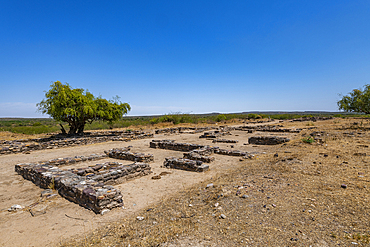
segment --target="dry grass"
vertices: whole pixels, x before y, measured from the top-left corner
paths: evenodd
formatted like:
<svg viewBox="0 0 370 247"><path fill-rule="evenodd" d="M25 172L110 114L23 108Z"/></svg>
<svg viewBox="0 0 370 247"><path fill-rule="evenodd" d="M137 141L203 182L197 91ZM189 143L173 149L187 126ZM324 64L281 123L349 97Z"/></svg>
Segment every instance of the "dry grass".
<svg viewBox="0 0 370 247"><path fill-rule="evenodd" d="M183 191L174 197L164 198L162 203L150 207L138 214L119 222L109 224L88 236L60 244L64 246L179 246L186 244L202 246L349 246L354 242L361 246L368 246L370 239L370 211L369 200L370 176L368 148L370 133L365 129L369 126L367 121L360 126L352 123L360 120L335 119L331 121L315 122L313 126L304 126L308 123L286 123L285 126L303 126L314 129L303 131L301 137L307 136L314 131L323 131L319 141L312 144L302 142L299 138L288 143L274 147L271 153L261 155L255 159L238 163L234 168L210 180ZM145 220L137 221L136 216L142 216ZM212 187L206 188L209 183L213 183ZM348 188L341 188L345 184ZM222 213L226 218L221 218ZM278 157L273 156L277 153Z"/></svg>

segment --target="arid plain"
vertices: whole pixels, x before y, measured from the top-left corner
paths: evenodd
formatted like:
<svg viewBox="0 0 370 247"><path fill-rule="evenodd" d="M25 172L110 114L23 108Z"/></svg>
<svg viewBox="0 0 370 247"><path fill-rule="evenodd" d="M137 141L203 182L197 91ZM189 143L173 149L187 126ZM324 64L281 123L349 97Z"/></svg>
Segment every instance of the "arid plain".
<svg viewBox="0 0 370 247"><path fill-rule="evenodd" d="M168 133L156 134L152 137L128 142L113 141L88 145L33 151L29 153L10 154L0 156L0 216L0 245L7 246L198 246L368 246L370 238L370 213L369 136L370 125L367 119L334 118L326 121L276 121L260 123L246 121L223 123L224 127L269 125L284 129L302 129L300 133L280 132L231 130L220 138L239 141L235 143L212 143L212 139L198 137L203 133ZM113 186L122 192L124 207L115 208L103 215L95 213L58 195L48 199L40 197L43 189L14 172L15 165L78 155L102 154L107 149L132 146L131 151L154 155L154 162L150 163L152 173ZM223 149L238 150L254 155L249 159L212 153L215 160L209 164L209 172L196 172L164 168L163 163L166 157L182 158L183 152L149 148L150 140L172 139L176 142L218 146ZM251 136L276 136L290 138L289 142L276 145L256 145L247 143ZM25 208L11 213L7 210L16 203ZM114 159L109 158L96 162L84 162L85 167ZM16 139L17 135L2 133L2 139ZM316 140L311 143L304 141L310 136ZM144 131L154 133L155 126ZM131 161L119 161L124 164L131 164ZM219 124L211 127L219 128Z"/></svg>

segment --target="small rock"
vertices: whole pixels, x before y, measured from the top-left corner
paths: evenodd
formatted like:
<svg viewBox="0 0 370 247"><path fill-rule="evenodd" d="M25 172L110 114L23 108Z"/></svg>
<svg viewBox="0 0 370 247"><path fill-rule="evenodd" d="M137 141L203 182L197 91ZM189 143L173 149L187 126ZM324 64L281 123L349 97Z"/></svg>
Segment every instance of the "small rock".
<svg viewBox="0 0 370 247"><path fill-rule="evenodd" d="M274 157L278 157L278 153L276 153L275 152Z"/></svg>
<svg viewBox="0 0 370 247"><path fill-rule="evenodd" d="M140 221L144 220L144 217L141 216L137 216L136 219Z"/></svg>
<svg viewBox="0 0 370 247"><path fill-rule="evenodd" d="M191 204L187 205L190 207L193 207L193 205Z"/></svg>
<svg viewBox="0 0 370 247"><path fill-rule="evenodd" d="M159 175L155 175L157 176L153 176L151 179L157 180L162 178L161 177L160 175Z"/></svg>
<svg viewBox="0 0 370 247"><path fill-rule="evenodd" d="M103 215L109 212L111 210L107 209L105 209L101 211L101 215Z"/></svg>
<svg viewBox="0 0 370 247"><path fill-rule="evenodd" d="M271 205L274 207L276 207L276 205L274 204Z"/></svg>
<svg viewBox="0 0 370 247"><path fill-rule="evenodd" d="M246 195L243 195L242 198L248 198L250 196Z"/></svg>
<svg viewBox="0 0 370 247"><path fill-rule="evenodd" d="M343 189L347 188L347 185L346 184L342 184L341 187L341 188L345 188Z"/></svg>
<svg viewBox="0 0 370 247"><path fill-rule="evenodd" d="M217 204L216 202L214 206L216 207L220 206L219 205L218 201Z"/></svg>
<svg viewBox="0 0 370 247"><path fill-rule="evenodd" d="M20 205L16 204L14 205L13 205L7 210L10 212L17 211L23 209L24 207Z"/></svg>
<svg viewBox="0 0 370 247"><path fill-rule="evenodd" d="M52 189L46 189L41 192L41 197L46 197L52 195L53 193Z"/></svg>
<svg viewBox="0 0 370 247"><path fill-rule="evenodd" d="M207 184L206 188L209 188L214 186L213 183L209 183L211 184Z"/></svg>
<svg viewBox="0 0 370 247"><path fill-rule="evenodd" d="M57 196L57 194L52 194L50 195L49 195L45 198L49 199L53 198Z"/></svg>
<svg viewBox="0 0 370 247"><path fill-rule="evenodd" d="M218 217L221 219L225 219L227 217L223 214L222 214Z"/></svg>

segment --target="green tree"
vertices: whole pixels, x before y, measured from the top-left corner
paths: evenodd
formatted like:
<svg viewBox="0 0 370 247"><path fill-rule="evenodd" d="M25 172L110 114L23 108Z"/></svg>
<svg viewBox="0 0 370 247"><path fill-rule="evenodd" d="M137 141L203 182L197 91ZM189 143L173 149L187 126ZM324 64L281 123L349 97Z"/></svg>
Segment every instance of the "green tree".
<svg viewBox="0 0 370 247"><path fill-rule="evenodd" d="M86 123L91 123L95 120L101 120L111 122L121 119L123 115L128 113L131 109L130 104L120 102L118 96L112 100L107 100L100 97L96 97L86 90L77 88L78 89L72 89L68 83L62 84L59 80L51 84L49 91L45 92L45 99L36 105L41 113L50 115L54 120L65 122L69 124L69 134L83 133ZM61 124L62 130L65 133L63 126Z"/></svg>
<svg viewBox="0 0 370 247"><path fill-rule="evenodd" d="M342 99L337 102L337 104L339 108L339 110L343 110L347 112L356 112L361 113L370 114L370 85L368 84L366 85L365 85L363 90L359 89L355 89L347 95L342 97Z"/></svg>

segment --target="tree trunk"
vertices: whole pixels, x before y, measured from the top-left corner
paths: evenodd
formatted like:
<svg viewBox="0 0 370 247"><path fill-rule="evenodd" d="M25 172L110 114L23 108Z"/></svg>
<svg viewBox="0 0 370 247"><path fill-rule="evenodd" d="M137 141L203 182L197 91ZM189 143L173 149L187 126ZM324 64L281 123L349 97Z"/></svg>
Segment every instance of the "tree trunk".
<svg viewBox="0 0 370 247"><path fill-rule="evenodd" d="M76 124L71 124L70 127L68 134L71 135L72 135L76 134L77 128Z"/></svg>
<svg viewBox="0 0 370 247"><path fill-rule="evenodd" d="M65 135L66 133L66 132L62 124L59 124L61 128L62 134Z"/></svg>
<svg viewBox="0 0 370 247"><path fill-rule="evenodd" d="M81 124L80 124L77 131L78 134L83 134L84 129L85 125L85 123Z"/></svg>

